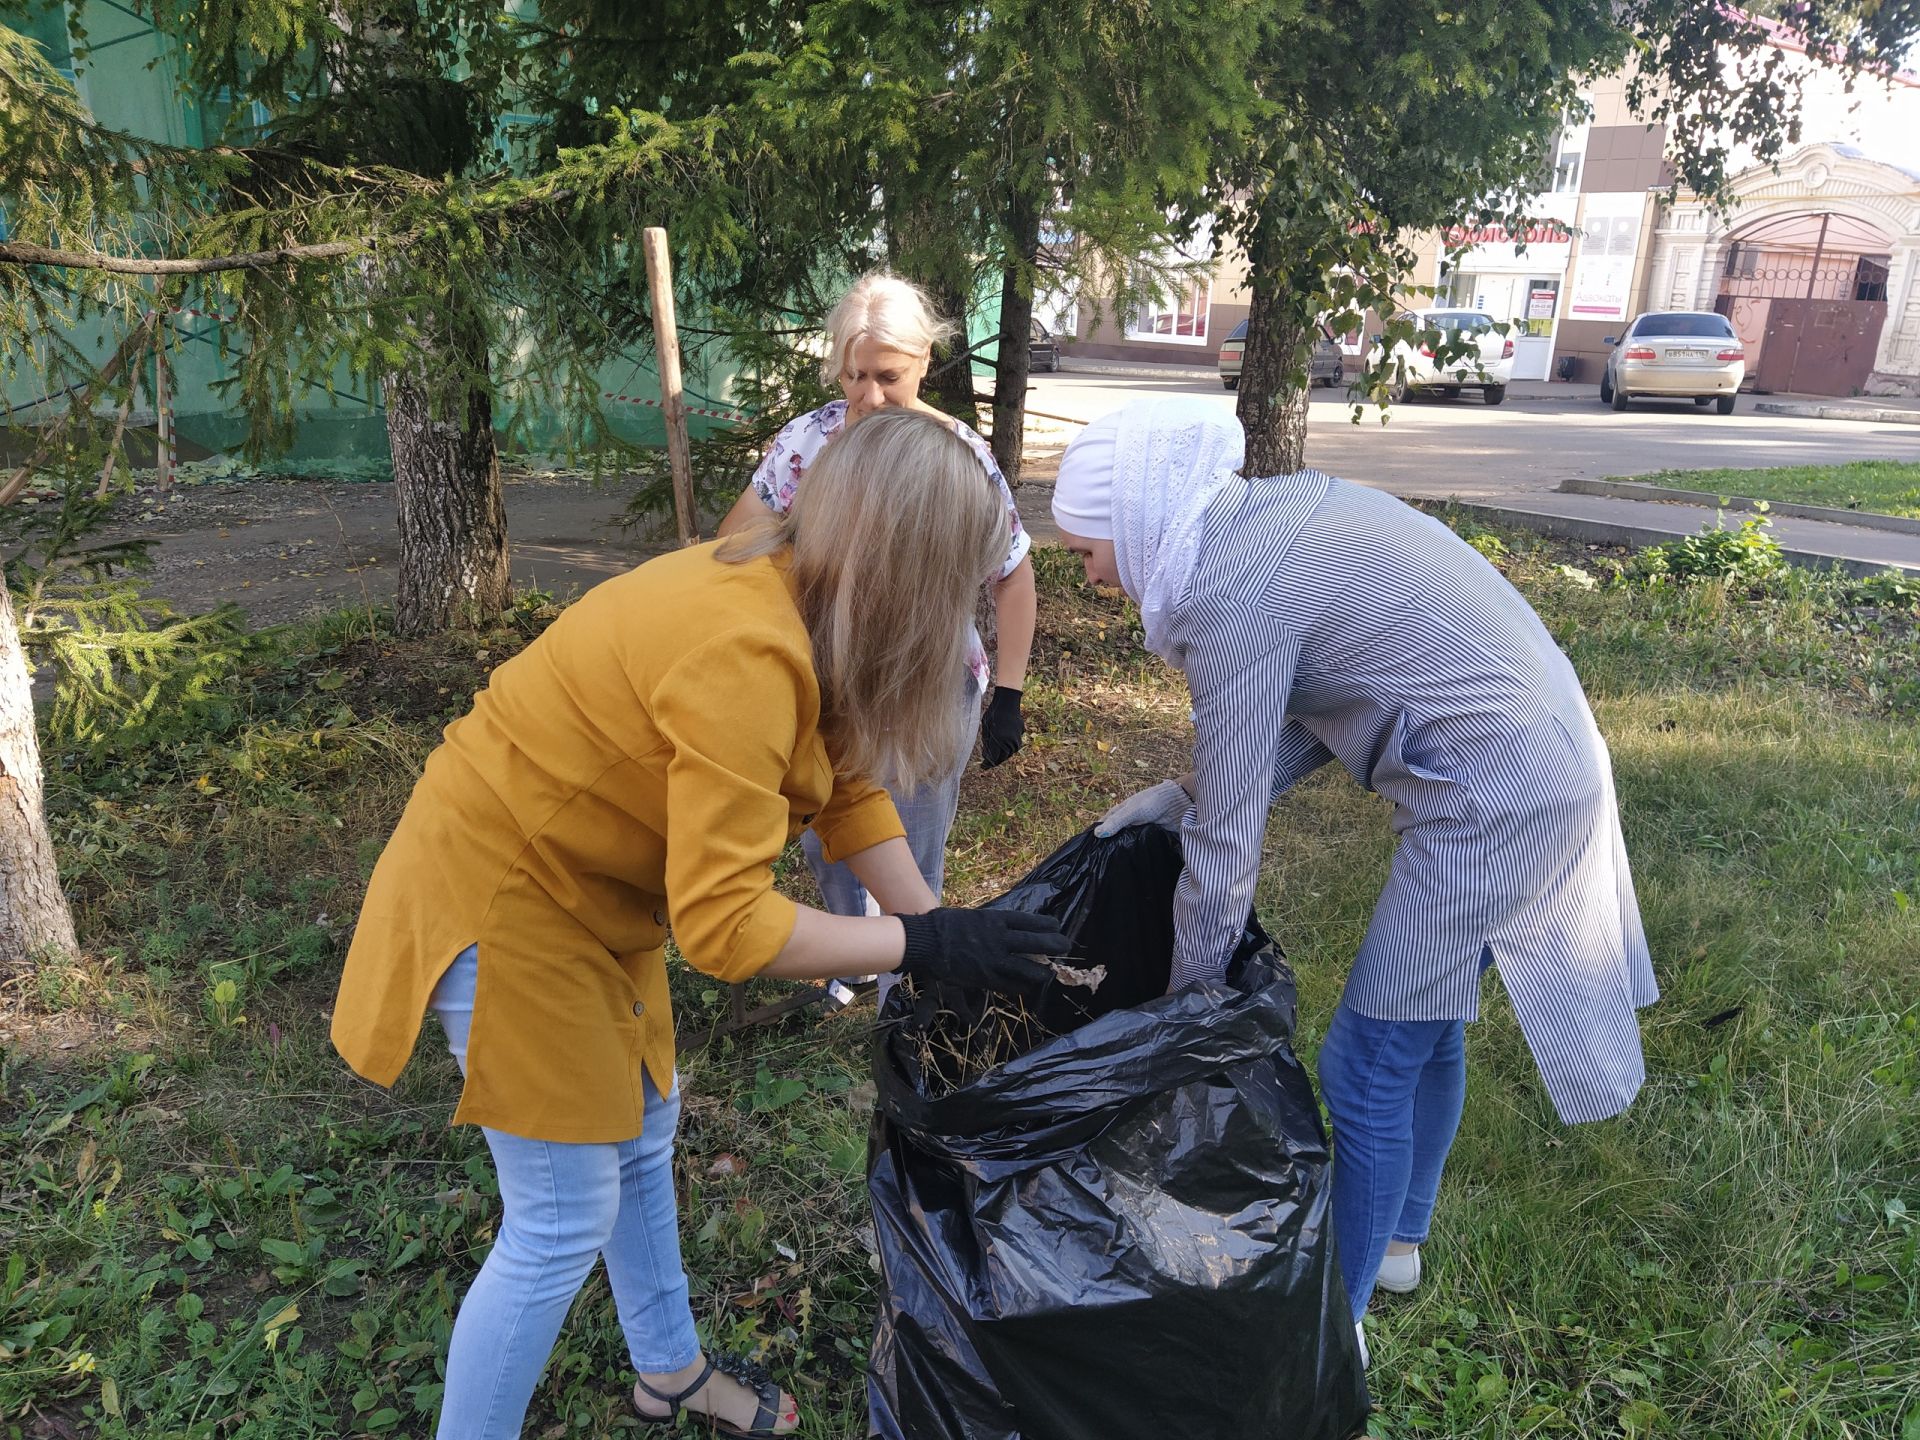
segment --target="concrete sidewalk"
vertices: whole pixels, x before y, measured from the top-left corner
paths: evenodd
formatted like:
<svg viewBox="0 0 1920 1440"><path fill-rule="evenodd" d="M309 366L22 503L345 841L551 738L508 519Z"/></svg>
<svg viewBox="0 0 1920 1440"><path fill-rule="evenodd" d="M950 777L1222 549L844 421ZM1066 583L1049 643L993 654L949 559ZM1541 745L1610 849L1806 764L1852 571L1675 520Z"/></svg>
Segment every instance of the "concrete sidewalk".
<svg viewBox="0 0 1920 1440"><path fill-rule="evenodd" d="M1783 393L1752 397L1752 407L1757 413L1852 421L1864 423L1920 425L1920 398L1879 396L1835 397Z"/></svg>

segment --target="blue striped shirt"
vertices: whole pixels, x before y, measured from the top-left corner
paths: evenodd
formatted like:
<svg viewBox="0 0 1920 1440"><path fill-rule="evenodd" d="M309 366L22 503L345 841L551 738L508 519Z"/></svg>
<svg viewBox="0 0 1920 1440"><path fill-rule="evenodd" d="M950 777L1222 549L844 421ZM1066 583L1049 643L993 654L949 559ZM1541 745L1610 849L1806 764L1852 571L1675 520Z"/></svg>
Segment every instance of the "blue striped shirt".
<svg viewBox="0 0 1920 1440"><path fill-rule="evenodd" d="M1195 805L1182 828L1188 868L1176 897L1176 985L1220 970L1252 904L1270 803L1305 774L1336 758L1359 783L1393 802L1398 846L1388 881L1353 965L1343 1000L1362 1014L1385 1020L1477 1019L1482 956L1491 951L1558 1112L1568 1121L1599 1119L1624 1109L1645 1077L1635 1009L1658 998L1621 835L1608 754L1571 665L1525 600L1487 561L1441 524L1384 494L1310 471L1231 486L1209 511L1192 584L1169 627L1195 706Z"/></svg>

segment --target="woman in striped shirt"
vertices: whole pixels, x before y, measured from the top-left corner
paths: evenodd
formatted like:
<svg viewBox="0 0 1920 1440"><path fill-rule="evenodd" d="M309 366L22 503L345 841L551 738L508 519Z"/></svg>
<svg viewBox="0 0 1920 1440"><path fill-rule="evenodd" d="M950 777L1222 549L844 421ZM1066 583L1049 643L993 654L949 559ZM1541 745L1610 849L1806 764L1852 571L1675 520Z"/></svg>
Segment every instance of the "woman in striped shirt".
<svg viewBox="0 0 1920 1440"><path fill-rule="evenodd" d="M1376 1287L1413 1289L1442 1169L1460 1119L1464 1088L1463 1022L1477 1018L1481 975L1498 970L1559 1115L1566 1123L1604 1119L1626 1108L1645 1076L1635 1010L1658 997L1618 821L1610 758L1572 667L1520 593L1447 527L1382 493L1313 472L1241 479L1242 432L1233 417L1201 401L1161 400L1097 420L1066 451L1055 491L1054 516L1092 582L1118 583L1140 604L1147 645L1187 675L1196 730L1192 773L1121 801L1100 829L1154 821L1180 830L1187 866L1176 896L1175 987L1209 979L1223 968L1252 905L1269 805L1304 775L1337 758L1360 784L1392 800L1399 843L1388 879L1320 1052L1320 1083L1335 1129L1334 1230L1356 1320Z"/></svg>

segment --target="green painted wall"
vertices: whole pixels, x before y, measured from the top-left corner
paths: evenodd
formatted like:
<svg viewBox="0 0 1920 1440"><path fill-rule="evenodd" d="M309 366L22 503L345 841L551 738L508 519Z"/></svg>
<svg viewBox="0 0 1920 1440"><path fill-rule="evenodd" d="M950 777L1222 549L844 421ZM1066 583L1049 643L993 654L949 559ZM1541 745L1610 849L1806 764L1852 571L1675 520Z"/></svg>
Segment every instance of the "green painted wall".
<svg viewBox="0 0 1920 1440"><path fill-rule="evenodd" d="M172 45L137 15L109 0L94 0L86 8L88 54L76 67L68 44L63 6L49 5L31 21L27 30L74 80L79 95L103 125L178 145L203 145L219 137L232 109L226 98L185 95ZM182 438L201 449L220 453L240 440L244 428L220 392L221 383L232 378L234 368L222 352L223 323L217 316L180 314L168 318L176 426ZM331 377L311 376L289 462L380 463L388 454L380 396L342 370ZM688 361L690 428L698 436L726 423L697 409L728 410L729 370L702 357ZM664 445L663 423L658 408L610 399L606 411L615 433L640 444ZM630 359L607 366L601 388L614 395L658 397L657 377L646 360ZM0 422L39 422L55 410L27 379L7 383L3 395L9 415ZM534 447L556 435L553 412L534 401L524 429ZM120 340L118 332L72 337L94 346L104 360ZM142 390L147 419L151 419L151 364ZM244 343L244 334L227 333L230 348Z"/></svg>

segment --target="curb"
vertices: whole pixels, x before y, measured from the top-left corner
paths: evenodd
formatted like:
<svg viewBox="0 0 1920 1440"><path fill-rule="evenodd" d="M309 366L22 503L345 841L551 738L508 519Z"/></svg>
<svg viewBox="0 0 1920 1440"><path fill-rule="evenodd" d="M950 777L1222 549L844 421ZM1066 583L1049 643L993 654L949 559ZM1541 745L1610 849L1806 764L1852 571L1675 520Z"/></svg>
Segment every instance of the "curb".
<svg viewBox="0 0 1920 1440"><path fill-rule="evenodd" d="M1552 514L1456 499L1446 503L1502 525L1527 530L1553 538L1568 539L1584 543L1644 547L1686 537L1686 532ZM1867 578L1892 568L1920 576L1920 567L1890 562L1870 562L1795 549L1783 544L1782 557L1792 565L1814 569L1838 568L1854 578Z"/></svg>
<svg viewBox="0 0 1920 1440"><path fill-rule="evenodd" d="M1637 482L1569 477L1555 487L1558 493L1582 494L1657 503L1662 502L1691 504L1706 508L1747 512L1764 510L1775 515L1920 536L1920 519L1841 508L1780 501L1758 501L1747 497L1722 495Z"/></svg>
<svg viewBox="0 0 1920 1440"><path fill-rule="evenodd" d="M1037 372L1041 374L1098 374L1146 379L1211 379L1219 384L1217 362L1184 366L1157 366L1141 363L1093 360L1064 355L1059 370L1052 372Z"/></svg>
<svg viewBox="0 0 1920 1440"><path fill-rule="evenodd" d="M1850 421L1864 423L1920 425L1920 411L1915 411L1835 405L1807 405L1788 402L1756 401L1751 406L1753 412L1788 416Z"/></svg>

